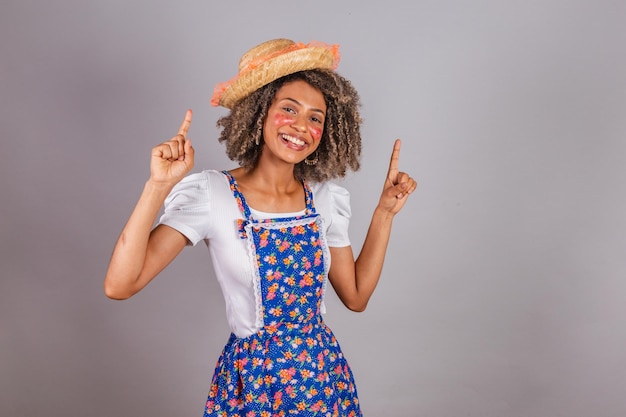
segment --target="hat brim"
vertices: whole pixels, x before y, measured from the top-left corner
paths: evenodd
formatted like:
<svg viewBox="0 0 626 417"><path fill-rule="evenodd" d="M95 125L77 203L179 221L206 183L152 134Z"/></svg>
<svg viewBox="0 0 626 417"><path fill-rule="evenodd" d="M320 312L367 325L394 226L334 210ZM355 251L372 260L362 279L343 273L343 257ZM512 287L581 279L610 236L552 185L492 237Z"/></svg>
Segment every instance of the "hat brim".
<svg viewBox="0 0 626 417"><path fill-rule="evenodd" d="M302 71L316 69L336 69L338 62L338 53L337 46L311 46L306 48L290 51L262 62L240 74L231 81L217 86L213 99L212 104L221 106L231 109L237 102L263 86L268 84L275 80L287 75Z"/></svg>

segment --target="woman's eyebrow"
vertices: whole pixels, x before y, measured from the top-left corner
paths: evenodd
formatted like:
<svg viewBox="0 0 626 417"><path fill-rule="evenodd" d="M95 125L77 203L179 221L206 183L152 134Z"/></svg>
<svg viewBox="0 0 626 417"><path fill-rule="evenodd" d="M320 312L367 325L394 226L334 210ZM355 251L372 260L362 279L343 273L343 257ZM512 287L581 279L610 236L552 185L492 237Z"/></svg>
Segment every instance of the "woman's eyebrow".
<svg viewBox="0 0 626 417"><path fill-rule="evenodd" d="M297 100L290 97L285 97L284 100L287 100L293 102L298 105L301 106L303 105L298 101ZM311 108L310 110L321 113L323 115L325 115L325 113L323 110L316 108Z"/></svg>

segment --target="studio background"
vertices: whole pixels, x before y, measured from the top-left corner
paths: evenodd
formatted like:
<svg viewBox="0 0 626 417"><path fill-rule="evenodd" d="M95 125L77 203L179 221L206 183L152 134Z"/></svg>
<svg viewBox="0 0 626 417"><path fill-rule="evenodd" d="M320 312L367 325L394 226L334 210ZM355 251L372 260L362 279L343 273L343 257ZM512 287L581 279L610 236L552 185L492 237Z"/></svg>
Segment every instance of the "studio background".
<svg viewBox="0 0 626 417"><path fill-rule="evenodd" d="M359 1L280 2L276 1L59 1L3 0L0 6L0 129L2 152L0 176L0 415L8 417L201 416L216 360L228 336L223 302L204 245L186 249L153 283L129 301L117 302L105 298L102 285L111 250L149 175L150 148L174 135L187 107L195 111L189 136L197 149L195 170L233 168L217 138L216 119L226 111L208 104L215 84L234 77L241 54L261 41L278 37L341 44L342 61L338 69L360 91L365 119L362 170L340 183L352 192L351 238L358 253L381 188L395 137L404 140L399 164L421 184L395 222L382 279L365 313L346 311L329 287L327 323L334 329L353 369L365 416L475 417L626 416L626 79L626 3L618 1Z"/></svg>

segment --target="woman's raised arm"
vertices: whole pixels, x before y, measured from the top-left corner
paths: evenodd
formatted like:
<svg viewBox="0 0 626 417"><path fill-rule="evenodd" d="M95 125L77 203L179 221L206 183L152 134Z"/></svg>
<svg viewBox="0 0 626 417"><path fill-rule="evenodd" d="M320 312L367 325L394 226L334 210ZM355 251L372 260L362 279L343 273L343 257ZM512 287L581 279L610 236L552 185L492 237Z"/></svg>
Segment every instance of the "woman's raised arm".
<svg viewBox="0 0 626 417"><path fill-rule="evenodd" d="M394 217L404 206L409 196L417 187L416 181L407 174L399 171L400 140L395 140L388 172L379 202L374 212L361 252L355 262L351 247L330 248L331 256L331 265L329 273L329 279L342 302L350 309L354 311L364 311L380 277L389 240Z"/></svg>
<svg viewBox="0 0 626 417"><path fill-rule="evenodd" d="M194 162L194 150L187 135L192 118L192 111L188 109L176 136L152 149L150 168L151 174L137 203L115 245L104 282L105 295L113 299L126 299L138 292L145 286L180 253L188 241L181 233L167 226L161 225L153 229L154 222L166 198L174 186L192 170Z"/></svg>

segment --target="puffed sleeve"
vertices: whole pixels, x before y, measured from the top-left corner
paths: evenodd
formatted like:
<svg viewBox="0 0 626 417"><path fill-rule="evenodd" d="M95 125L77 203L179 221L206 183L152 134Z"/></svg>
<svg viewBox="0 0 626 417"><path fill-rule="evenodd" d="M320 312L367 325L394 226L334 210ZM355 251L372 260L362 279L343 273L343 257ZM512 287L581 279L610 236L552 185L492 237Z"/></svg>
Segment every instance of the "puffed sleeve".
<svg viewBox="0 0 626 417"><path fill-rule="evenodd" d="M332 182L328 182L327 184L329 195L329 203L330 223L326 231L326 236L329 247L343 247L351 245L348 231L351 214L350 197L348 190Z"/></svg>
<svg viewBox="0 0 626 417"><path fill-rule="evenodd" d="M160 218L159 223L172 227L184 235L188 240L190 245L196 245L199 241L207 239L207 235L210 229L210 211L211 207L210 200L210 182L206 172L192 174L186 177L182 180L174 187L165 201L164 206L164 213Z"/></svg>

